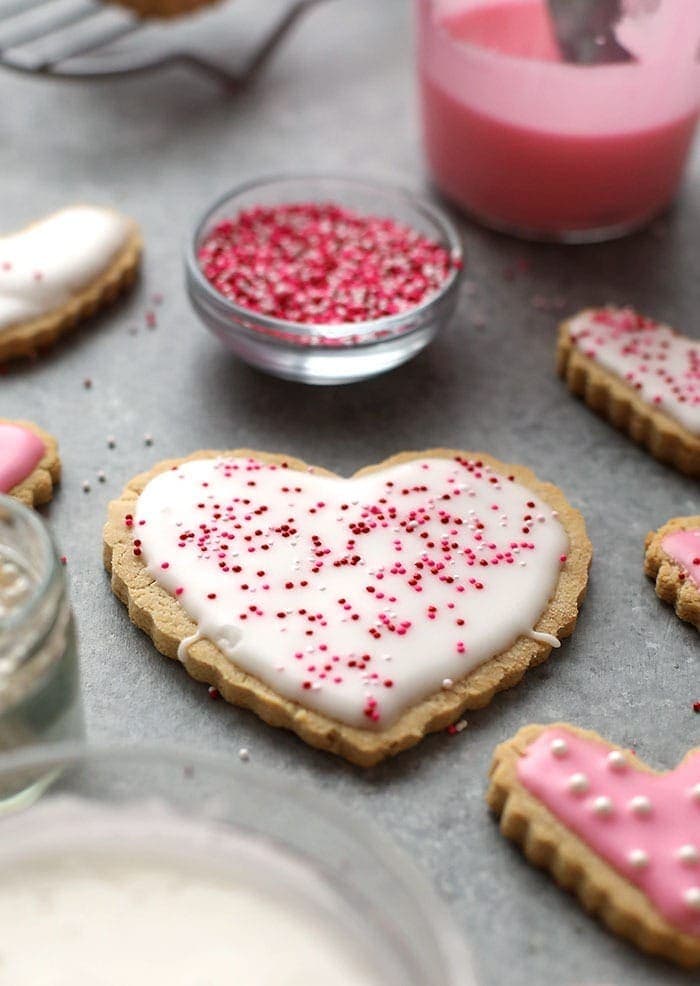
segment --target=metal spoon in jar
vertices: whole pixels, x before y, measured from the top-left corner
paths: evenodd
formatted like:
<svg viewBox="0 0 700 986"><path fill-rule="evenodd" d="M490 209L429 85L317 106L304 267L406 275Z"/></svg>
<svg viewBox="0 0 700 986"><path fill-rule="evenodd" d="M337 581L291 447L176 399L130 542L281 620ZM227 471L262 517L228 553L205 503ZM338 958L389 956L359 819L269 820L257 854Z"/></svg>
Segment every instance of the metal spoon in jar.
<svg viewBox="0 0 700 986"><path fill-rule="evenodd" d="M547 0L548 7L556 38L565 61L583 65L594 65L615 62L625 62L633 60L633 56L617 41L613 30L624 14L622 0Z"/></svg>

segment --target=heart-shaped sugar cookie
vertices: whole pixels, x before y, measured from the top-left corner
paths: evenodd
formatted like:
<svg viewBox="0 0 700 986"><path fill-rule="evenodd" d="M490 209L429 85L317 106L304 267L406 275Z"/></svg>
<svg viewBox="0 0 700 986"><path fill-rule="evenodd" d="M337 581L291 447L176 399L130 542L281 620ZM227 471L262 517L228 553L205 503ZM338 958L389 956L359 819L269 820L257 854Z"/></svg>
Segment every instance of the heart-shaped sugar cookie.
<svg viewBox="0 0 700 986"><path fill-rule="evenodd" d="M555 487L540 483L526 470L505 466L486 457L439 450L400 457L345 480L278 456L206 453L174 464L167 463L133 482L112 509L106 533L107 555L116 593L129 604L132 617L168 656L179 656L193 675L212 682L231 702L253 706L265 719L297 730L306 740L367 764L417 741L424 732L450 723L464 708L485 705L497 689L516 683L530 664L542 659L572 630L586 581L591 549L582 520Z"/></svg>
<svg viewBox="0 0 700 986"><path fill-rule="evenodd" d="M562 723L550 727L528 726L496 749L488 800L501 817L502 832L522 844L530 860L551 870L559 882L575 890L588 908L599 914L612 928L642 947L688 965L700 964L700 749L692 750L675 770L661 774L653 772L629 752L610 745L595 734Z"/></svg>

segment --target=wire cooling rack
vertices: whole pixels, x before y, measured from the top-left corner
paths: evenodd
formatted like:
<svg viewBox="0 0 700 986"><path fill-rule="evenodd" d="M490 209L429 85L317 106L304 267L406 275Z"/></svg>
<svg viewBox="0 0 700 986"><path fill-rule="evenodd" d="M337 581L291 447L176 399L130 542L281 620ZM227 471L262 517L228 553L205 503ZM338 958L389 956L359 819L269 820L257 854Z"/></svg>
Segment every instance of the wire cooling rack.
<svg viewBox="0 0 700 986"><path fill-rule="evenodd" d="M236 38L236 2L229 0L199 14L165 21L143 20L125 8L95 0L0 0L0 66L14 71L68 80L111 78L182 64L207 75L230 90L237 89L250 82L263 67L302 15L325 0L290 0L281 8L245 57L241 66L233 70L198 52L191 42L207 32L215 32L221 47L222 34Z"/></svg>

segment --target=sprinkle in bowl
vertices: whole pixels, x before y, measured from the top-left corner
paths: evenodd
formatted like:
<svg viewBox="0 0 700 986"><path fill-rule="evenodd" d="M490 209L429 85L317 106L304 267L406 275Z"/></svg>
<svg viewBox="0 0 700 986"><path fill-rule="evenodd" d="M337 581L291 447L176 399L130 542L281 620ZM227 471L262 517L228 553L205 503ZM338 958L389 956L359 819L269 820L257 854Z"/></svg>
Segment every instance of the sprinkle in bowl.
<svg viewBox="0 0 700 986"><path fill-rule="evenodd" d="M231 351L250 364L273 375L306 383L333 384L354 382L395 368L422 350L454 313L463 259L460 237L449 218L439 209L411 193L383 183L342 177L312 175L268 178L243 184L214 202L197 225L186 253L187 288L192 305L203 322Z"/></svg>

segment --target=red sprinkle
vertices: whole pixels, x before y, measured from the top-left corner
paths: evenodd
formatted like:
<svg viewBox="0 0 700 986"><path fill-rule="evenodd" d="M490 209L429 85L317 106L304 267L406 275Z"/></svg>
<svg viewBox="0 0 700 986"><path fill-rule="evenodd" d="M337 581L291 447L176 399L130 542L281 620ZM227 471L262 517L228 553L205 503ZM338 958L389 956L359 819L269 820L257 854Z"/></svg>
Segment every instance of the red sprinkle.
<svg viewBox="0 0 700 986"><path fill-rule="evenodd" d="M693 711L696 713L700 713L700 701L697 701L693 703Z"/></svg>
<svg viewBox="0 0 700 986"><path fill-rule="evenodd" d="M288 321L309 324L330 324L362 322L393 315L415 308L441 287L453 267L449 251L417 230L389 218L360 214L330 202L326 203L291 203L272 207L256 206L240 212L236 218L220 221L199 248L199 261L204 275L220 293L245 309Z"/></svg>

